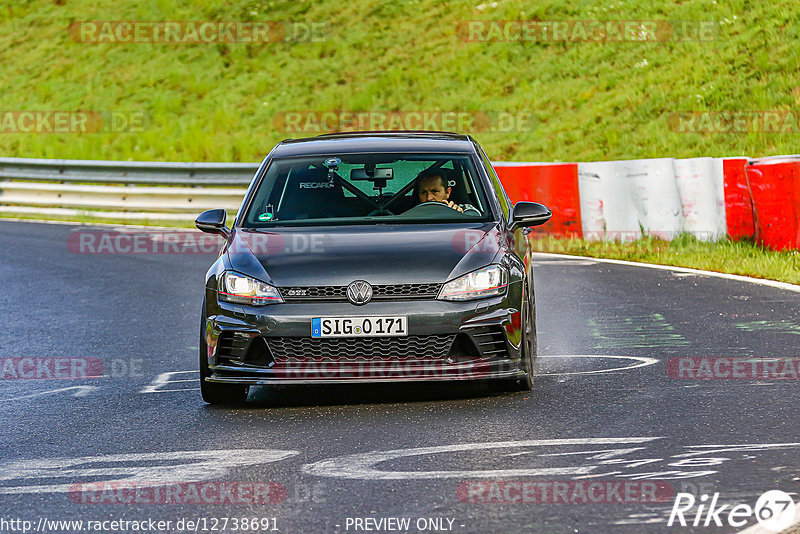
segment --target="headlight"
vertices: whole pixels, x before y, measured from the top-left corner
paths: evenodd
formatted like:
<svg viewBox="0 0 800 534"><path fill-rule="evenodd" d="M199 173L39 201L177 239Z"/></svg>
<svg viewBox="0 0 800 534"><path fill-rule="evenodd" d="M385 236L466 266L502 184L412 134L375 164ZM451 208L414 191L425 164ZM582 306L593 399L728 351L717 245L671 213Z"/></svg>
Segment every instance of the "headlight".
<svg viewBox="0 0 800 534"><path fill-rule="evenodd" d="M219 280L219 299L227 302L259 306L283 302L279 292L275 287L255 279L232 272L225 272Z"/></svg>
<svg viewBox="0 0 800 534"><path fill-rule="evenodd" d="M437 298L441 300L464 301L505 294L508 283L508 275L506 269L498 265L492 265L487 267L474 271L444 284Z"/></svg>

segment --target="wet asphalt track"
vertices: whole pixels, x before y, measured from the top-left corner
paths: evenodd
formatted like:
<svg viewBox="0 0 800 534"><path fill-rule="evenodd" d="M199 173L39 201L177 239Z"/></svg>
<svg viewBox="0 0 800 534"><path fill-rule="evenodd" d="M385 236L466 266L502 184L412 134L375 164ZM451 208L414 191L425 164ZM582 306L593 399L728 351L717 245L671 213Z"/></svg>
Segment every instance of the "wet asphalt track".
<svg viewBox="0 0 800 534"><path fill-rule="evenodd" d="M197 336L203 276L213 255L82 255L67 251L67 235L81 227L0 221L0 311L0 357L76 357L100 359L108 377L78 380L0 380L0 518L31 520L169 520L206 518L206 528L226 517L273 518L280 532L354 532L354 518L411 518L410 532L735 532L735 527L666 527L672 503L565 503L471 502L462 490L469 481L658 481L675 491L720 492L720 502L752 504L766 490L800 491L799 380L680 380L668 376L666 360L680 356L758 358L800 356L800 294L757 285L659 270L541 256L535 265L540 374L531 394L495 393L480 385L381 386L259 389L243 409L205 406L196 390ZM134 474L141 480L186 481L277 482L287 490L280 504L218 504L82 503L73 483L125 478ZM439 447L387 455L384 451ZM254 449L231 457L231 450Z"/></svg>

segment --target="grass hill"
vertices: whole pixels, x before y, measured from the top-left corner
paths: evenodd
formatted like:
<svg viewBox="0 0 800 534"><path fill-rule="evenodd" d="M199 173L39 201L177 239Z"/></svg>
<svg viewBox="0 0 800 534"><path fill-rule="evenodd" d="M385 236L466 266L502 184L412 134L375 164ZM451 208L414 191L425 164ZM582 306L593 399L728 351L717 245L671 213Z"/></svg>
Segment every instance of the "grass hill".
<svg viewBox="0 0 800 534"><path fill-rule="evenodd" d="M451 1L301 0L278 1L246 0L170 2L166 0L0 0L0 113L26 111L86 111L126 113L145 118L139 132L84 133L0 133L0 156L96 159L202 161L258 161L280 139L310 135L284 131L285 113L306 111L399 112L471 112L471 116L496 121L499 113L529 116L532 124L503 133L477 127L473 133L493 159L515 161L583 161L674 156L774 155L799 152L800 124L786 133L691 133L675 131L675 112L800 112L800 22L794 2L747 0L677 0L647 4L636 0ZM294 30L325 27L310 40L251 43L89 43L69 31L71 24L85 21L184 21L292 22ZM655 21L659 40L582 41L579 30L589 28L592 21ZM551 37L494 42L487 21L521 21L552 27L549 21L566 22L578 40ZM690 23L681 27L714 29L703 37L665 32L679 27L677 20ZM469 38L469 21L479 21L486 30Z"/></svg>

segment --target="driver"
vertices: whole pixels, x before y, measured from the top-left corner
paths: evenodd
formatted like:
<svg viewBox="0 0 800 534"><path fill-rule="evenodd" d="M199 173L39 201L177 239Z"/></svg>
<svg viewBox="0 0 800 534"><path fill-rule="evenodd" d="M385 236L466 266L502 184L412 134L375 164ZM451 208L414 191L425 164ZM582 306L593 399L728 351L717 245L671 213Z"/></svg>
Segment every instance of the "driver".
<svg viewBox="0 0 800 534"><path fill-rule="evenodd" d="M417 198L420 203L429 202L441 202L450 207L460 212L464 212L464 207L458 205L449 199L452 189L447 185L447 181L444 175L445 171L437 169L426 169L419 174L416 179L416 188Z"/></svg>

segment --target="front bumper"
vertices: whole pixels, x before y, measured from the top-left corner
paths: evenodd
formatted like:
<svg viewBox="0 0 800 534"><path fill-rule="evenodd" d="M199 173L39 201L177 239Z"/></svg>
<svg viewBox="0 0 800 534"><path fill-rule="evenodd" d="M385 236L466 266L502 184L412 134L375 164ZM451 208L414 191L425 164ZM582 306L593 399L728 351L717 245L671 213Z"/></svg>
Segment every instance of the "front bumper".
<svg viewBox="0 0 800 534"><path fill-rule="evenodd" d="M209 371L208 382L249 385L453 381L523 378L525 372L520 359L521 335L520 310L511 303L520 302L520 284L511 284L505 296L470 302L447 302L434 300L374 301L362 306L338 302L287 303L255 307L218 302L215 290L208 290L206 301L205 349ZM311 318L329 316L404 316L408 318L408 337L339 338L311 338Z"/></svg>

